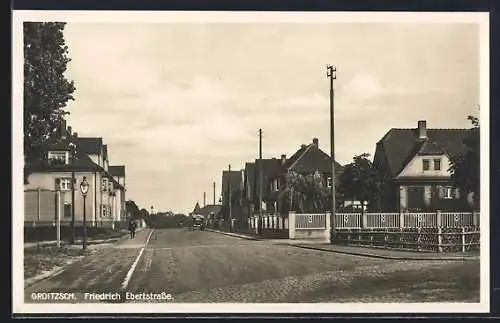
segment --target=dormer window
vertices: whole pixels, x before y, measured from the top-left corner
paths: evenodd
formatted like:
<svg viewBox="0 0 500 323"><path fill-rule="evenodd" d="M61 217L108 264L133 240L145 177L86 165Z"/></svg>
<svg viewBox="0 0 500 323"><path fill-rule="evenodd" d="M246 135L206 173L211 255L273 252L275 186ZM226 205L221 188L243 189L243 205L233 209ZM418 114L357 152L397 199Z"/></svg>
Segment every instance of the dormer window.
<svg viewBox="0 0 500 323"><path fill-rule="evenodd" d="M430 170L430 160L428 159L423 159L422 162L423 171L427 171Z"/></svg>
<svg viewBox="0 0 500 323"><path fill-rule="evenodd" d="M69 158L69 153L66 151L49 151L48 154L48 159L50 163L57 164L68 164Z"/></svg>
<svg viewBox="0 0 500 323"><path fill-rule="evenodd" d="M434 170L438 170L437 171L441 170L441 159L434 159Z"/></svg>

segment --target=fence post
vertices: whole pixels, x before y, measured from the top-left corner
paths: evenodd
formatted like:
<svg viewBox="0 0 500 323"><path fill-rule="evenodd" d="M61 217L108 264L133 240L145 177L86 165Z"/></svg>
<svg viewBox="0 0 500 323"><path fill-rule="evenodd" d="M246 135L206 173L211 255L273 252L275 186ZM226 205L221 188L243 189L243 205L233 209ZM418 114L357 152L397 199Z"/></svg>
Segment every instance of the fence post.
<svg viewBox="0 0 500 323"><path fill-rule="evenodd" d="M442 227L438 227L438 252L442 252L443 251L442 246Z"/></svg>
<svg viewBox="0 0 500 323"><path fill-rule="evenodd" d="M290 211L289 214L289 223L288 221L289 229L289 239L295 239L295 229L296 215L294 211Z"/></svg>
<svg viewBox="0 0 500 323"><path fill-rule="evenodd" d="M466 250L466 241L465 236L466 232L465 231L465 227L462 227L462 234L461 238L462 242L462 252L465 252Z"/></svg>
<svg viewBox="0 0 500 323"><path fill-rule="evenodd" d="M473 211L472 214L473 226L476 227L478 226L479 220L479 213L475 211Z"/></svg>
<svg viewBox="0 0 500 323"><path fill-rule="evenodd" d="M437 227L441 227L442 225L442 215L440 210L436 210Z"/></svg>
<svg viewBox="0 0 500 323"><path fill-rule="evenodd" d="M361 227L363 228L367 228L367 213L364 211L363 210L361 222Z"/></svg>
<svg viewBox="0 0 500 323"><path fill-rule="evenodd" d="M400 228L404 228L405 225L404 221L405 223L404 218L404 212L400 212L399 214L400 218Z"/></svg>
<svg viewBox="0 0 500 323"><path fill-rule="evenodd" d="M326 242L329 243L333 243L331 240L331 226L330 224L331 212L326 212L325 219L325 224Z"/></svg>

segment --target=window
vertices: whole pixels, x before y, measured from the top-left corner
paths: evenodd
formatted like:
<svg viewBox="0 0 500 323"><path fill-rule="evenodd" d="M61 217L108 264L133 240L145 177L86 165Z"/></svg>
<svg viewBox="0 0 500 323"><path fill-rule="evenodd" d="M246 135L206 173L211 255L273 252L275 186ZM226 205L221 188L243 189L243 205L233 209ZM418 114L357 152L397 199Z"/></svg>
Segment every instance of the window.
<svg viewBox="0 0 500 323"><path fill-rule="evenodd" d="M62 191L67 191L71 190L72 186L71 185L71 178L59 178L57 179L56 180L56 186L59 186L59 189Z"/></svg>
<svg viewBox="0 0 500 323"><path fill-rule="evenodd" d="M102 178L102 185L101 187L102 191L106 191L108 189L108 185L107 178Z"/></svg>
<svg viewBox="0 0 500 323"><path fill-rule="evenodd" d="M453 199L454 197L453 195L454 191L453 187L449 186L445 186L447 187L441 187L441 194L440 194L443 199Z"/></svg>
<svg viewBox="0 0 500 323"><path fill-rule="evenodd" d="M107 205L102 204L100 205L101 211L101 217L107 217L108 215L108 209Z"/></svg>
<svg viewBox="0 0 500 323"><path fill-rule="evenodd" d="M434 159L434 170L441 170L441 159Z"/></svg>
<svg viewBox="0 0 500 323"><path fill-rule="evenodd" d="M64 218L71 218L71 212L72 212L71 208L71 204L67 202L65 202L64 205Z"/></svg>
<svg viewBox="0 0 500 323"><path fill-rule="evenodd" d="M329 177L327 177L327 187L330 188L332 187L332 179L329 175Z"/></svg>
<svg viewBox="0 0 500 323"><path fill-rule="evenodd" d="M424 171L428 171L430 168L430 161L427 159L423 159L423 169Z"/></svg>
<svg viewBox="0 0 500 323"><path fill-rule="evenodd" d="M67 164L68 162L68 152L62 151L51 151L49 152L48 153L48 158L49 162L54 163Z"/></svg>

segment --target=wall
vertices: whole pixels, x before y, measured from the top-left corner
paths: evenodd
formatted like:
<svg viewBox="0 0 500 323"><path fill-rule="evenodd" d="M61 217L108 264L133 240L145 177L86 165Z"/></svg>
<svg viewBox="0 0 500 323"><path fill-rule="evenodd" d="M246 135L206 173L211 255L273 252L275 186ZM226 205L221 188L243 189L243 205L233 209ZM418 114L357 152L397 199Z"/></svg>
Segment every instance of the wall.
<svg viewBox="0 0 500 323"><path fill-rule="evenodd" d="M403 170L399 173L397 177L410 176L425 176L446 177L444 178L451 176L448 170L449 166L449 159L446 155L422 156L417 155L413 158ZM441 170L434 170L434 166L433 159L437 159L437 158L441 159ZM430 160L430 170L424 171L423 168L423 159L427 159Z"/></svg>
<svg viewBox="0 0 500 323"><path fill-rule="evenodd" d="M425 183L421 184L403 184L399 186L399 211L422 212L432 212L437 210L446 211L472 211L472 205L470 195L464 194L459 191L457 198L448 199L440 198L439 193L439 186L450 186L445 183L440 184L432 183Z"/></svg>
<svg viewBox="0 0 500 323"><path fill-rule="evenodd" d="M83 175L87 177L87 180L90 185L85 205L87 218L89 220L94 218L94 211L92 201L92 197L94 193L93 178L93 173L75 173L76 182L75 199L75 221L83 221L83 198L79 189L79 185L83 179ZM25 184L25 190L36 190L38 187L42 189L55 190L55 179L57 178L64 177L71 178L71 173L57 172L51 173L36 173L30 174L28 178L29 184ZM61 199L62 203L66 202L71 204L71 190L61 192ZM62 221L70 221L72 217L65 217L62 211ZM35 194L30 194L29 198L26 193L25 196L29 199L36 199ZM35 203L34 200L25 200L25 205L28 203ZM43 195L45 199L51 198L46 194ZM25 217L30 216L25 213ZM25 220L33 220L29 218Z"/></svg>
<svg viewBox="0 0 500 323"><path fill-rule="evenodd" d="M297 216L304 216L303 214L299 214L299 215L294 212L289 212L288 216L289 230L289 239L294 240L300 240L304 242L309 242L330 243L330 233L331 235L330 226L330 213L322 214L309 214L306 216L319 216L324 217L325 221L323 228L319 229L317 223L313 220L312 222L315 228L309 228L305 227L299 228L297 227L298 221Z"/></svg>

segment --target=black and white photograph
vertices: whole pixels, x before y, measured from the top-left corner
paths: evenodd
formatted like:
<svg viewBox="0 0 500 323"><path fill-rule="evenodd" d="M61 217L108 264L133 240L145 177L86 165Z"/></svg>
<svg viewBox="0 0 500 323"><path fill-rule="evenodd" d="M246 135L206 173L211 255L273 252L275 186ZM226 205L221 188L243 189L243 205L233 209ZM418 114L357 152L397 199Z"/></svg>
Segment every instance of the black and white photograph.
<svg viewBox="0 0 500 323"><path fill-rule="evenodd" d="M13 295L14 311L29 313L220 313L224 312L385 313L477 313L489 311L489 118L489 18L487 13L345 12L98 12L13 11Z"/></svg>

